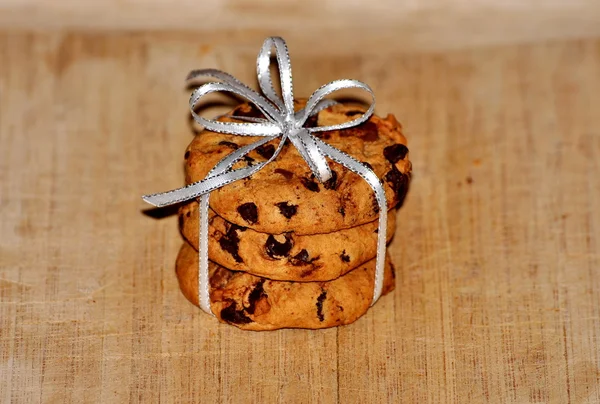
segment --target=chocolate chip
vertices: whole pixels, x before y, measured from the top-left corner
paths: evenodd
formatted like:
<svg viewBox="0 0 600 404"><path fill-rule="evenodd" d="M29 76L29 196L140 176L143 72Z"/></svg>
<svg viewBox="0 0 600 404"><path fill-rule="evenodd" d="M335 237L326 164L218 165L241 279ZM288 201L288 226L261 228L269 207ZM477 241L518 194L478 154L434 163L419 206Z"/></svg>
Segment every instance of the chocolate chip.
<svg viewBox="0 0 600 404"><path fill-rule="evenodd" d="M238 212L244 220L251 224L257 223L258 219L258 215L257 206L251 202L240 205L237 209Z"/></svg>
<svg viewBox="0 0 600 404"><path fill-rule="evenodd" d="M295 266L299 266L309 264L318 259L318 257L313 258L311 259L306 249L302 249L299 253L289 259L290 263Z"/></svg>
<svg viewBox="0 0 600 404"><path fill-rule="evenodd" d="M317 308L317 316L321 322L324 321L323 307L323 303L326 299L327 293L324 289L322 292L317 298L316 306Z"/></svg>
<svg viewBox="0 0 600 404"><path fill-rule="evenodd" d="M384 176L385 180L391 184L393 190L396 191L398 185L401 181L402 173L394 166L392 166L392 169Z"/></svg>
<svg viewBox="0 0 600 404"><path fill-rule="evenodd" d="M223 309L222 309L220 313L221 319L227 322L235 324L246 324L252 322L252 319L247 316L243 309L241 310L237 310L237 305L235 301L231 300L231 304Z"/></svg>
<svg viewBox="0 0 600 404"><path fill-rule="evenodd" d="M229 225L228 232L234 231L238 232L237 231L245 232L247 228L242 226L239 226L235 224L230 223Z"/></svg>
<svg viewBox="0 0 600 404"><path fill-rule="evenodd" d="M356 110L349 110L351 111L346 111L345 114L347 116L352 116L362 114L364 114L364 111Z"/></svg>
<svg viewBox="0 0 600 404"><path fill-rule="evenodd" d="M264 118L264 115L260 112L261 111L252 104L245 104L238 107L234 110L232 115L237 116L249 117L258 118Z"/></svg>
<svg viewBox="0 0 600 404"><path fill-rule="evenodd" d="M344 217L345 217L345 210L343 206L338 208L338 212Z"/></svg>
<svg viewBox="0 0 600 404"><path fill-rule="evenodd" d="M366 141L370 142L378 140L379 138L378 130L377 125L369 121L367 121L364 125L366 126L362 129L364 129L363 140Z"/></svg>
<svg viewBox="0 0 600 404"><path fill-rule="evenodd" d="M400 207L404 201L406 194L408 190L409 183L409 179L408 175L403 174L397 169L395 165L392 165L392 169L385 175L385 180L390 183L391 187L395 193L396 198L397 202L397 207Z"/></svg>
<svg viewBox="0 0 600 404"><path fill-rule="evenodd" d="M300 277L303 278L305 278L312 275L318 268L319 267L313 266L312 266L305 270L304 270L300 273Z"/></svg>
<svg viewBox="0 0 600 404"><path fill-rule="evenodd" d="M246 160L247 166L251 166L252 164L255 160L255 159L247 155L246 154L243 158L245 162Z"/></svg>
<svg viewBox="0 0 600 404"><path fill-rule="evenodd" d="M250 314L254 314L257 302L263 297L269 296L264 292L263 283L264 285L264 279L261 279L256 285L249 295L248 297L249 305L246 311Z"/></svg>
<svg viewBox="0 0 600 404"><path fill-rule="evenodd" d="M278 168L274 170L274 173L276 173L284 176L286 180L290 180L293 176L293 173L287 170Z"/></svg>
<svg viewBox="0 0 600 404"><path fill-rule="evenodd" d="M323 131L321 132L317 132L313 133L313 135L321 139L327 140L330 139L333 132L334 131Z"/></svg>
<svg viewBox="0 0 600 404"><path fill-rule="evenodd" d="M309 116L305 122L304 127L314 127L318 126L318 114L314 114L316 115Z"/></svg>
<svg viewBox="0 0 600 404"><path fill-rule="evenodd" d="M267 144L259 146L254 150L256 150L258 154L267 159L271 158L273 155L275 151L275 146L271 144Z"/></svg>
<svg viewBox="0 0 600 404"><path fill-rule="evenodd" d="M239 243L240 239L237 233L238 230L243 231L246 229L239 226L231 224L226 234L222 235L219 240L219 244L221 248L231 254L235 261L239 263L244 263L243 259L239 256Z"/></svg>
<svg viewBox="0 0 600 404"><path fill-rule="evenodd" d="M189 218L191 216L191 212L189 211L187 211L185 215L185 216Z"/></svg>
<svg viewBox="0 0 600 404"><path fill-rule="evenodd" d="M345 137L350 137L350 136L362 138L365 141L374 141L379 139L378 128L376 124L370 121L366 121L360 125L343 130L340 131L340 136Z"/></svg>
<svg viewBox="0 0 600 404"><path fill-rule="evenodd" d="M240 147L235 143L227 141L220 141L219 144L230 148L234 150L238 149Z"/></svg>
<svg viewBox="0 0 600 404"><path fill-rule="evenodd" d="M190 155L190 151L188 151L190 150L186 151L184 155L184 159L186 160L188 159Z"/></svg>
<svg viewBox="0 0 600 404"><path fill-rule="evenodd" d="M341 260L344 262L350 262L350 256L347 255L344 249L340 255Z"/></svg>
<svg viewBox="0 0 600 404"><path fill-rule="evenodd" d="M289 219L297 213L298 205L288 204L288 202L280 202L275 205L279 208L281 214L288 219Z"/></svg>
<svg viewBox="0 0 600 404"><path fill-rule="evenodd" d="M335 190L338 184L337 183L337 174L335 170L330 170L332 171L332 175L330 179L324 182L323 184L325 188L331 190Z"/></svg>
<svg viewBox="0 0 600 404"><path fill-rule="evenodd" d="M285 236L285 242L283 243L278 242L273 235L269 235L266 242L265 247L266 252L268 256L274 259L279 259L288 256L290 251L293 246L293 240L290 234L288 232Z"/></svg>
<svg viewBox="0 0 600 404"><path fill-rule="evenodd" d="M385 147L383 153L385 158L390 162L394 164L400 160L404 159L407 153L408 153L408 149L405 145L401 144L395 144L390 146Z"/></svg>
<svg viewBox="0 0 600 404"><path fill-rule="evenodd" d="M308 263L310 261L308 257L308 253L309 252L304 249L302 249L299 253L293 256L291 260L293 265L299 265Z"/></svg>
<svg viewBox="0 0 600 404"><path fill-rule="evenodd" d="M301 178L301 181L304 186L304 187L313 192L320 192L320 189L318 184L314 179L314 175L311 175L311 178Z"/></svg>

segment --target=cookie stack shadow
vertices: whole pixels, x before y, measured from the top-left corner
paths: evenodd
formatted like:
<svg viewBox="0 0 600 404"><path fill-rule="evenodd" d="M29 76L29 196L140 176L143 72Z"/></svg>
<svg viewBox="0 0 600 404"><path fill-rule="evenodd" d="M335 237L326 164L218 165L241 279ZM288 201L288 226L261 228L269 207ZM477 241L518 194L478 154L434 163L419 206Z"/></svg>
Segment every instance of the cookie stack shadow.
<svg viewBox="0 0 600 404"><path fill-rule="evenodd" d="M209 220L209 267L211 308L218 320L247 330L271 330L281 328L324 328L353 323L369 309L373 296L379 211L373 193L364 180L338 163L329 162L334 176L326 183L318 183L294 147L286 145L277 159L249 178L226 186L211 193ZM401 126L391 114L384 119L374 116L363 124L349 129L316 133L323 140L354 157L373 170L382 179L388 203L387 242L391 240L396 228L396 209L402 205L410 180L411 166ZM197 135L185 152L186 183L201 180L218 161L233 150L258 139L204 131ZM183 293L193 303L198 305L198 203L192 201L179 209L179 226L185 242L181 248L176 265L177 276ZM330 125L350 120L364 110L359 107L339 104L322 111L305 125ZM273 154L278 141L272 141L253 152L233 168L268 160ZM261 113L248 104L242 104L221 120L238 121L237 117L261 117ZM383 295L394 289L394 266L386 256Z"/></svg>

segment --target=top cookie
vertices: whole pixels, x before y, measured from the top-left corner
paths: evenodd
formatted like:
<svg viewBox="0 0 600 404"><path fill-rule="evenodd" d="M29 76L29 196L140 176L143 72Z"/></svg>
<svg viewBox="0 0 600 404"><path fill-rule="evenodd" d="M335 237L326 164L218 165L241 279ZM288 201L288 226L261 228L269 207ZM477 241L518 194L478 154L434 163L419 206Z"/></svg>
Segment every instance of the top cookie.
<svg viewBox="0 0 600 404"><path fill-rule="evenodd" d="M276 234L293 231L297 234L309 234L326 233L352 227L375 220L378 216L378 208L372 189L361 177L335 162L328 160L334 176L328 181L320 184L313 176L307 164L289 140L277 159L249 178L229 184L211 193L210 206L227 221L262 232ZM347 129L314 133L322 140L357 159L372 169L384 185L389 209L402 204L409 185L411 168L405 138L402 134L400 125L392 114L383 119L373 114L369 120L358 126ZM203 131L195 137L185 152L186 183L192 183L203 179L210 170L225 156L239 147L257 141L256 137L240 136ZM337 124L354 119L355 115L365 111L361 107L337 104L322 111L316 116L308 120L305 126L321 126ZM238 162L233 168L269 159L274 152L279 138L266 144L249 154L244 161ZM242 104L220 120L227 121L237 121L230 116L262 117L261 113L250 104ZM296 102L297 109L303 108L304 102Z"/></svg>

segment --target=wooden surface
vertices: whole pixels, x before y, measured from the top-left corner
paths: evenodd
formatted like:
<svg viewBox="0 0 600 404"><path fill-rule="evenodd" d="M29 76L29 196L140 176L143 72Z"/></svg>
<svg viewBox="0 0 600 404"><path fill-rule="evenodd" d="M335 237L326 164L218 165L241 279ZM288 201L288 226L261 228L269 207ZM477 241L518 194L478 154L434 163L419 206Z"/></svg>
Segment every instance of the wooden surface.
<svg viewBox="0 0 600 404"><path fill-rule="evenodd" d="M398 270L397 288L354 325L321 331L291 330L255 333L220 324L188 303L178 290L173 265L180 242L175 215L156 220L144 214L140 194L173 188L182 184L182 155L191 137L187 119L188 92L181 82L190 68L216 66L254 84L254 53L235 55L223 47L198 46L196 38L167 35L0 35L0 347L0 403L124 402L291 403L598 403L600 316L600 113L600 41L588 40L432 54L382 54L376 57L294 57L295 45L291 43L296 93L305 95L328 80L348 76L366 81L376 90L379 114L393 111L406 128L415 176L391 251Z"/></svg>
<svg viewBox="0 0 600 404"><path fill-rule="evenodd" d="M460 48L493 44L509 44L562 38L600 37L600 0L380 0L369 2L357 0L87 0L0 0L0 29L34 30L137 31L183 31L196 40L226 46L230 49L247 47L255 52L255 42L260 42L267 36L276 34L298 43L296 53L311 49L319 39L328 38L319 45L320 52L343 54L360 50L361 54L411 50Z"/></svg>

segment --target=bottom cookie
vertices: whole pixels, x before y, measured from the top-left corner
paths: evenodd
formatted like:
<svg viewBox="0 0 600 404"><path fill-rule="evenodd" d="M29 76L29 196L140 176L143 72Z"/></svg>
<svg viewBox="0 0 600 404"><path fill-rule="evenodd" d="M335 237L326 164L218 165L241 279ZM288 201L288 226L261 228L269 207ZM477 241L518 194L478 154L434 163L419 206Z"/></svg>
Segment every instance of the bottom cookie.
<svg viewBox="0 0 600 404"><path fill-rule="evenodd" d="M251 275L247 273L232 271L211 262L209 267L211 308L219 321L231 324L245 330L272 330L282 328L305 328L314 329L338 326L354 322L368 310L372 300L374 283L375 258L334 280L325 282L298 282L276 281ZM189 244L185 243L180 250L176 265L176 272L182 292L193 304L198 305L198 254ZM393 265L386 256L383 295L394 289L394 278Z"/></svg>

